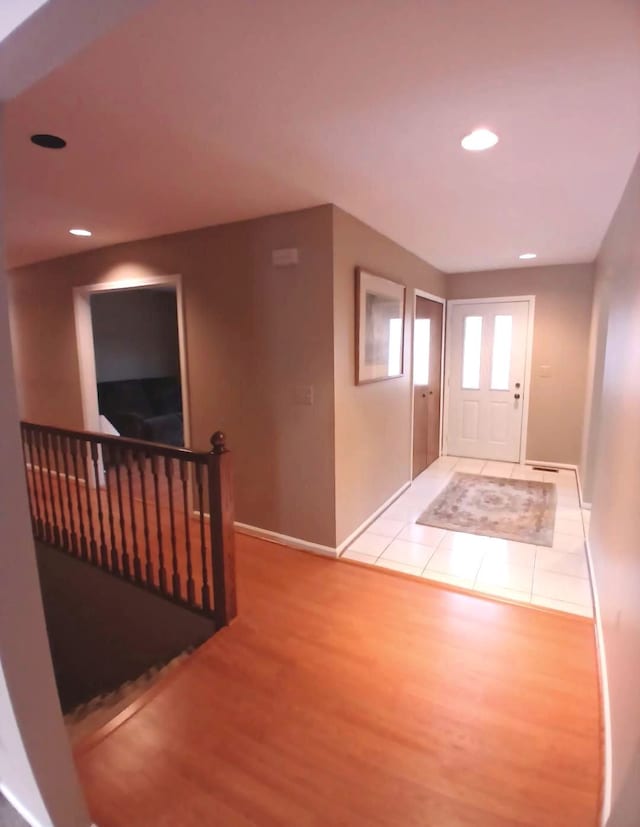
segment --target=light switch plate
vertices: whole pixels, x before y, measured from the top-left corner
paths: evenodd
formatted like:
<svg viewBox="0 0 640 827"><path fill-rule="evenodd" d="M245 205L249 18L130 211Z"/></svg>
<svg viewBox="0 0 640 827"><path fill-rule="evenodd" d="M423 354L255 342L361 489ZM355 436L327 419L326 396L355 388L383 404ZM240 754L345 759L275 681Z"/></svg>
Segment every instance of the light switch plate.
<svg viewBox="0 0 640 827"><path fill-rule="evenodd" d="M539 376L542 378L549 378L551 375L551 366L549 365L540 365L539 372Z"/></svg>

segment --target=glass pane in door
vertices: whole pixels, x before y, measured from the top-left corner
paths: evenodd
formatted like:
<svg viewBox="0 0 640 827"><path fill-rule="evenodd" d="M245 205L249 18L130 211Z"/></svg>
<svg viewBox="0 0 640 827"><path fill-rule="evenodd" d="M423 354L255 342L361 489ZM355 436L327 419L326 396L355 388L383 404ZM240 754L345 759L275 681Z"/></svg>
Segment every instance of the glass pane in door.
<svg viewBox="0 0 640 827"><path fill-rule="evenodd" d="M512 331L513 317L509 315L496 315L494 321L494 333L491 378L491 390L509 390L510 384L511 351L512 347Z"/></svg>
<svg viewBox="0 0 640 827"><path fill-rule="evenodd" d="M480 389L480 383L481 348L482 328L482 316L466 316L464 320L463 358L462 369L462 385L463 389Z"/></svg>

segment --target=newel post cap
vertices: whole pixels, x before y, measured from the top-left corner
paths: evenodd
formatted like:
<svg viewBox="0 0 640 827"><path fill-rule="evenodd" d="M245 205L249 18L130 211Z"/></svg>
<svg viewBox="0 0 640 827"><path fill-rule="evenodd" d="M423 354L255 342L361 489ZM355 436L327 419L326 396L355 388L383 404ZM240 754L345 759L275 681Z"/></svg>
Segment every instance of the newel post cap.
<svg viewBox="0 0 640 827"><path fill-rule="evenodd" d="M217 431L210 437L210 442L212 446L212 453L217 454L221 454L226 452L226 435L221 431Z"/></svg>

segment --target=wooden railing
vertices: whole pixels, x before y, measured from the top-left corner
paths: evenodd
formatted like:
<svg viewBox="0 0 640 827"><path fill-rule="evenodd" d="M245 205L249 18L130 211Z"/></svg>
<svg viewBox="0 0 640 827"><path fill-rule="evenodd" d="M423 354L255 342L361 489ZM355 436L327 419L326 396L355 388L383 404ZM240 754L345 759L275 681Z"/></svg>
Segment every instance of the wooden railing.
<svg viewBox="0 0 640 827"><path fill-rule="evenodd" d="M22 440L34 537L106 571L216 620L216 626L227 625L236 614L233 508L230 459L222 432L216 432L211 439L211 453L200 453L174 447L96 433L75 431L21 422Z"/></svg>

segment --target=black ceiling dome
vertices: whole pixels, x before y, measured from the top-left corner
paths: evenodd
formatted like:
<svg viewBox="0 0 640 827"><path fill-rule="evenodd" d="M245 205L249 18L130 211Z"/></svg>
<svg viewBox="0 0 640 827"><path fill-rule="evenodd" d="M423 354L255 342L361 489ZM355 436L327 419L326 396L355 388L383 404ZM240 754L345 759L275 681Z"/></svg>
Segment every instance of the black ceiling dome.
<svg viewBox="0 0 640 827"><path fill-rule="evenodd" d="M35 134L31 136L31 141L36 145L44 148L55 149L61 149L65 147L67 142L62 138L55 135L43 133L44 134Z"/></svg>

